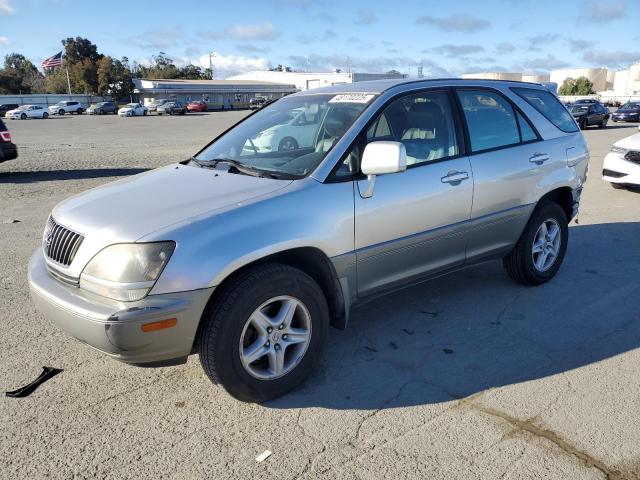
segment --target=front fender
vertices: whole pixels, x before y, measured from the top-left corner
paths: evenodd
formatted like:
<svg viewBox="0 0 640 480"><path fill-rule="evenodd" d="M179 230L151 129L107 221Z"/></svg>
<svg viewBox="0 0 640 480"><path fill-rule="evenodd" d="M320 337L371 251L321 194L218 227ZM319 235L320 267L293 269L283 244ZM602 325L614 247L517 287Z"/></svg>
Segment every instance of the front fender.
<svg viewBox="0 0 640 480"><path fill-rule="evenodd" d="M217 215L204 218L197 218L192 222L170 229L161 230L143 238L138 241L174 240L177 246L171 259L151 292L157 294L192 290L217 286L232 273L246 265L269 255L294 248L307 247L317 248L330 258L354 251L354 223L353 182L322 184L310 178L295 182L292 186L275 195L248 205L238 204L236 208Z"/></svg>

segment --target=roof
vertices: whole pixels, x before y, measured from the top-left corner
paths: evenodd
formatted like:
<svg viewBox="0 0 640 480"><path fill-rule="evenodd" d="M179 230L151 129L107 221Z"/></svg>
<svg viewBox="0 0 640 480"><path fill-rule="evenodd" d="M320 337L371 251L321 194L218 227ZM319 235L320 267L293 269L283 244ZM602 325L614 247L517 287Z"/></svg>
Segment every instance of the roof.
<svg viewBox="0 0 640 480"><path fill-rule="evenodd" d="M297 95L332 93L368 93L379 94L392 88L409 84L419 86L424 85L425 87L440 86L484 86L512 84L515 86L536 86L540 87L543 85L536 83L506 80L472 79L450 78L444 78L442 79L389 79L357 82L346 84L341 84L318 88L297 93Z"/></svg>
<svg viewBox="0 0 640 480"><path fill-rule="evenodd" d="M280 93L291 93L298 90L294 85L286 84L279 82L272 82L248 80L198 80L176 79L133 79L135 85L138 92L142 91L156 93L164 93L168 91L186 93L191 92L222 93L226 92L245 93L257 92Z"/></svg>
<svg viewBox="0 0 640 480"><path fill-rule="evenodd" d="M139 81L168 84L182 84L205 85L210 85L214 86L221 85L277 85L279 86L284 85L280 82L273 82L253 80L240 80L230 79L220 80L216 79L212 80L171 79L141 79Z"/></svg>

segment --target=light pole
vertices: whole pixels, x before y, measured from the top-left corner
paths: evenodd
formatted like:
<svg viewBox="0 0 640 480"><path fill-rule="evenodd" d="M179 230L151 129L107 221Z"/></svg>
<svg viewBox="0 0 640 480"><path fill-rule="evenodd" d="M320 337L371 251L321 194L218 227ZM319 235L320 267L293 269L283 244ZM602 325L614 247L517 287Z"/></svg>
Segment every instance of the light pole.
<svg viewBox="0 0 640 480"><path fill-rule="evenodd" d="M210 70L211 80L214 78L212 64L212 57L215 57L215 55L212 51L208 54L209 58L209 66Z"/></svg>

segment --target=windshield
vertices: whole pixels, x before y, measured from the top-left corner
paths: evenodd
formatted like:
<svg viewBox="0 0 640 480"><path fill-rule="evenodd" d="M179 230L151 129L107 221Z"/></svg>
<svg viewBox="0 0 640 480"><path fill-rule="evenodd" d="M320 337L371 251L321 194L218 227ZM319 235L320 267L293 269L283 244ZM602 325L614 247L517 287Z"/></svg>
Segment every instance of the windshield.
<svg viewBox="0 0 640 480"><path fill-rule="evenodd" d="M28 109L29 105L23 105L19 107L15 110L24 110Z"/></svg>
<svg viewBox="0 0 640 480"><path fill-rule="evenodd" d="M132 107L130 108L137 107L138 104L134 103L130 103L125 106L130 107Z"/></svg>
<svg viewBox="0 0 640 480"><path fill-rule="evenodd" d="M195 159L201 164L218 160L230 160L252 169L284 178L301 178L307 175L317 166L363 111L375 96L368 94L317 94L310 95L286 97L259 110L222 136L198 155Z"/></svg>
<svg viewBox="0 0 640 480"><path fill-rule="evenodd" d="M575 105L569 107L569 111L572 113L585 113L588 109L589 108L588 105Z"/></svg>
<svg viewBox="0 0 640 480"><path fill-rule="evenodd" d="M621 111L623 109L636 109L640 108L640 104L638 103L633 103L629 102L620 107Z"/></svg>

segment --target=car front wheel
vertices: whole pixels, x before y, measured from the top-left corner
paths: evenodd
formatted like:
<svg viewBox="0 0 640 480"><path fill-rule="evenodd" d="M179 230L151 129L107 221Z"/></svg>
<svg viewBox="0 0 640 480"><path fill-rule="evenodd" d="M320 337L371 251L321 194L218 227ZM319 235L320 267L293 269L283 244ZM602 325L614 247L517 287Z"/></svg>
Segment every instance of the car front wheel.
<svg viewBox="0 0 640 480"><path fill-rule="evenodd" d="M47 119L49 116L50 115L46 112L44 112L42 116L43 119Z"/></svg>
<svg viewBox="0 0 640 480"><path fill-rule="evenodd" d="M302 271L285 265L272 263L256 265L245 270L229 281L215 297L203 316L198 336L198 350L202 367L212 381L223 386L231 395L240 400L250 402L262 402L279 396L291 390L305 379L314 369L318 363L329 325L328 307L322 291L316 282Z"/></svg>
<svg viewBox="0 0 640 480"><path fill-rule="evenodd" d="M22 120L25 120L27 117L28 116L24 113L23 112L20 116L21 121Z"/></svg>
<svg viewBox="0 0 640 480"><path fill-rule="evenodd" d="M540 205L536 208L518 242L511 252L503 260L503 265L508 275L517 282L528 285L539 285L552 279L560 268L566 252L568 237L568 221L566 213L557 203L549 202Z"/></svg>

